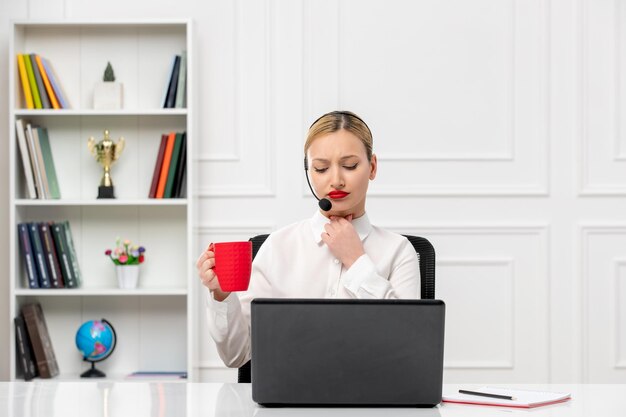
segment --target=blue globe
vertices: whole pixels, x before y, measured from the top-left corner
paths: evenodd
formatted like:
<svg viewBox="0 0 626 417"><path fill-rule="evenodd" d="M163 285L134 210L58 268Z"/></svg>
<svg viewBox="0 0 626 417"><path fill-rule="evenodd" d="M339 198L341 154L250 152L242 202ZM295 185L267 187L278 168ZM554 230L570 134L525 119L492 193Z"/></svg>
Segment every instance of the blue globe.
<svg viewBox="0 0 626 417"><path fill-rule="evenodd" d="M115 347L116 343L116 337L115 330L107 320L103 319L101 320L91 320L86 322L81 325L76 334L75 342L78 349L81 353L85 361L92 362L92 369L84 374L85 377L94 376L105 376L101 371L95 370L94 366L94 362L98 362L105 359L111 354ZM90 375L96 373L98 375Z"/></svg>

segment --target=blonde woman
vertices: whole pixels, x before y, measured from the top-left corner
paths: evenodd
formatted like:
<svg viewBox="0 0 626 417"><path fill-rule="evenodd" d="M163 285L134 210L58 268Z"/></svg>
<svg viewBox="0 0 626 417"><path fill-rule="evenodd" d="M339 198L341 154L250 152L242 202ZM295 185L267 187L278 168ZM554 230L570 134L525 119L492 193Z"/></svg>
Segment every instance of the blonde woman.
<svg viewBox="0 0 626 417"><path fill-rule="evenodd" d="M305 170L310 177L316 197L329 201L331 208L324 201L311 218L289 225L270 234L259 250L253 262L249 291L238 293L230 293L222 291L214 271L214 253L207 249L198 257L197 268L202 283L207 289L207 314L210 333L225 364L230 367L240 367L250 359L250 302L255 298L339 298L384 299L398 298L413 299L420 297L420 274L417 254L407 239L402 236L373 226L366 213L366 198L369 182L375 179L378 165L370 129L360 117L348 111L335 111L322 116L311 125L304 148Z"/></svg>

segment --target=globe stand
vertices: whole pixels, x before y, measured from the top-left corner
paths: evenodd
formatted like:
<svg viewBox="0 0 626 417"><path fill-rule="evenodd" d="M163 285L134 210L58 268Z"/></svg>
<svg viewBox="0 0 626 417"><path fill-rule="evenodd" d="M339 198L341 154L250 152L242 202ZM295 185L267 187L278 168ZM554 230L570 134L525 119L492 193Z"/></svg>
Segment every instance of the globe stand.
<svg viewBox="0 0 626 417"><path fill-rule="evenodd" d="M91 368L80 375L82 379L83 378L97 378L106 377L105 373L95 368L95 362L91 362Z"/></svg>

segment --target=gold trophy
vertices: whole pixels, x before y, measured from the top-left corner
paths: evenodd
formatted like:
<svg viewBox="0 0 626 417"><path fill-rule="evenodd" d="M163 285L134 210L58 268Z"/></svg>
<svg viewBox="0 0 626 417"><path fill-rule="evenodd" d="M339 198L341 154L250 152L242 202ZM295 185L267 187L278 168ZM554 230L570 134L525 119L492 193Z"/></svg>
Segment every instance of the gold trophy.
<svg viewBox="0 0 626 417"><path fill-rule="evenodd" d="M97 161L105 170L98 189L98 198L115 198L114 192L114 188L110 173L110 167L120 156L125 146L125 139L121 136L117 143L115 143L110 139L108 130L104 130L104 138L100 141L96 143L95 137L90 137L87 144L90 151Z"/></svg>

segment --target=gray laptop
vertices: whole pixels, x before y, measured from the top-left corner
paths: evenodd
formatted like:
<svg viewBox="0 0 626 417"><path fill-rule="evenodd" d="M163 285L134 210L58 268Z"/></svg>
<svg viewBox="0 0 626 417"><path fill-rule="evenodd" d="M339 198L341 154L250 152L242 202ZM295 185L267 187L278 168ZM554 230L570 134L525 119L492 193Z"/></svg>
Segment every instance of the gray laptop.
<svg viewBox="0 0 626 417"><path fill-rule="evenodd" d="M436 406L442 397L445 304L439 300L358 300L314 299L254 299L251 305L252 397L255 402L267 406Z"/></svg>

